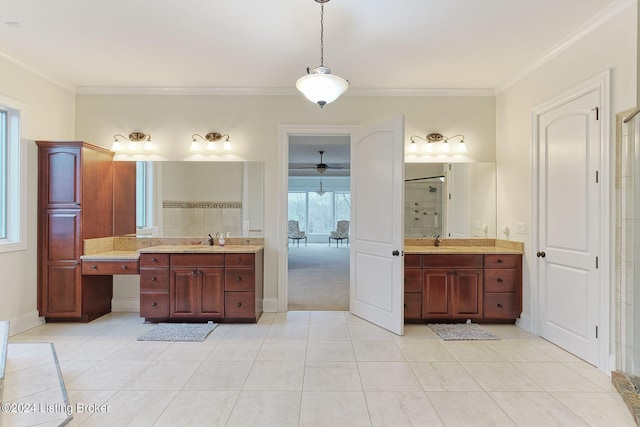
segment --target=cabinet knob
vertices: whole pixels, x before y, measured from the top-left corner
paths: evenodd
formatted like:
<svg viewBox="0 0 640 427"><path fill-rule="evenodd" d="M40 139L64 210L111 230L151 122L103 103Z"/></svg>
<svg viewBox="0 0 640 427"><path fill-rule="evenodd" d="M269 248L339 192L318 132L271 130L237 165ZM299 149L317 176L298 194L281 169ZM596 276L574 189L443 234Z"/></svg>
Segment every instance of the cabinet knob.
<svg viewBox="0 0 640 427"><path fill-rule="evenodd" d="M242 306L242 303L240 302L238 302L236 306L238 307L238 308Z"/></svg>
<svg viewBox="0 0 640 427"><path fill-rule="evenodd" d="M157 262L157 259L154 257L152 257L151 260L151 262Z"/></svg>
<svg viewBox="0 0 640 427"><path fill-rule="evenodd" d="M242 281L242 277L240 276L239 275L236 279L237 283L238 282Z"/></svg>
<svg viewBox="0 0 640 427"><path fill-rule="evenodd" d="M241 262L242 260L241 256L240 258L239 256L237 259L237 262Z"/></svg>
<svg viewBox="0 0 640 427"><path fill-rule="evenodd" d="M497 307L502 308L503 306L500 302L499 304L498 302Z"/></svg>
<svg viewBox="0 0 640 427"><path fill-rule="evenodd" d="M192 275L195 275L199 272L197 271L199 270L195 269L193 270L192 271Z"/></svg>
<svg viewBox="0 0 640 427"><path fill-rule="evenodd" d="M153 282L157 281L157 279L154 275L150 280Z"/></svg>
<svg viewBox="0 0 640 427"><path fill-rule="evenodd" d="M92 264L91 269L95 269L93 270L97 269L97 265L93 265Z"/></svg>
<svg viewBox="0 0 640 427"><path fill-rule="evenodd" d="M157 306L157 302L153 302L151 305L152 307L156 307Z"/></svg>
<svg viewBox="0 0 640 427"><path fill-rule="evenodd" d="M503 260L502 259L498 259L497 262L498 263L503 263Z"/></svg>
<svg viewBox="0 0 640 427"><path fill-rule="evenodd" d="M498 278L497 281L497 282L502 283L503 281L503 279L502 278Z"/></svg>
<svg viewBox="0 0 640 427"><path fill-rule="evenodd" d="M127 270L128 269L127 265L122 265L122 270Z"/></svg>

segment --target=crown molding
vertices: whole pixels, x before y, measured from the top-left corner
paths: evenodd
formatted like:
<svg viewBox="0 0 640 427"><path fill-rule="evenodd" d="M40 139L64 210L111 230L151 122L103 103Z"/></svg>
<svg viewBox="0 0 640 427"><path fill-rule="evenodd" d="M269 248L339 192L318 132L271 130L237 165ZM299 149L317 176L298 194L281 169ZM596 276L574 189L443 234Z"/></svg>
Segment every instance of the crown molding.
<svg viewBox="0 0 640 427"><path fill-rule="evenodd" d="M513 77L495 88L495 96L511 87L574 45L592 33L613 18L629 7L638 3L638 0L617 0L598 14L587 21L579 27L568 36L542 55L536 60Z"/></svg>
<svg viewBox="0 0 640 427"><path fill-rule="evenodd" d="M3 59L28 71L33 74L46 80L60 87L73 93L76 93L76 87L53 76L49 74L45 73L38 69L24 62L5 50L0 49L0 59Z"/></svg>

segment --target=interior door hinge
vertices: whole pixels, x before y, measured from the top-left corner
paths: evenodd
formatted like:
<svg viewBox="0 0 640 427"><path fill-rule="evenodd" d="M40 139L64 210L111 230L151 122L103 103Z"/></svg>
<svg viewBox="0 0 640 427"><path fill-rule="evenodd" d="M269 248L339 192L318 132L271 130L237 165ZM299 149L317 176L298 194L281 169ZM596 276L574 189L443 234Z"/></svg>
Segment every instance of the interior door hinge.
<svg viewBox="0 0 640 427"><path fill-rule="evenodd" d="M596 269L598 269L599 259L597 258L600 258L596 256L596 266L595 264Z"/></svg>
<svg viewBox="0 0 640 427"><path fill-rule="evenodd" d="M599 183L599 171L596 171L596 181L594 182Z"/></svg>
<svg viewBox="0 0 640 427"><path fill-rule="evenodd" d="M595 330L596 328L596 331L595 338L598 339L598 327L597 324Z"/></svg>
<svg viewBox="0 0 640 427"><path fill-rule="evenodd" d="M594 111L595 109L596 115L596 120L599 120L599 107L596 106L596 107L591 110Z"/></svg>
<svg viewBox="0 0 640 427"><path fill-rule="evenodd" d="M450 192L448 195L448 199L451 200L452 198L452 196Z"/></svg>

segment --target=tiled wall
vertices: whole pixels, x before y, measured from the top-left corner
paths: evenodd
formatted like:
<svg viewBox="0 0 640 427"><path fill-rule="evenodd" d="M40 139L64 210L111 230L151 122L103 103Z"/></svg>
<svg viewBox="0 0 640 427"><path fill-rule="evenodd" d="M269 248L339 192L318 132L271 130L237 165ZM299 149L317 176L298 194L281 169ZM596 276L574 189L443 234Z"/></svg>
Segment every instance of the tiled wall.
<svg viewBox="0 0 640 427"><path fill-rule="evenodd" d="M227 233L236 237L242 235L242 202L195 202L173 201L164 201L162 215L162 236L167 237L206 237L209 233L214 235L218 232Z"/></svg>
<svg viewBox="0 0 640 427"><path fill-rule="evenodd" d="M442 182L438 181L434 182L422 181L410 181L405 183L405 216L404 221L406 238L434 237L437 235L442 235L442 221L444 220L443 209L443 192L444 186Z"/></svg>

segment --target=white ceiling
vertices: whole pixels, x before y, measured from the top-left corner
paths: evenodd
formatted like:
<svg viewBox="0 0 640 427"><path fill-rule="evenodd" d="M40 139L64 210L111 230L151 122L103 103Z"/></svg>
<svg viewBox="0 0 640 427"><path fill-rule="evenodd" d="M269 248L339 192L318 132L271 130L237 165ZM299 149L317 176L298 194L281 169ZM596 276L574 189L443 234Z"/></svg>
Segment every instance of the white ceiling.
<svg viewBox="0 0 640 427"><path fill-rule="evenodd" d="M107 0L0 0L0 53L55 81L80 92L119 88L231 89L294 92L295 81L305 73L306 67L319 65L320 5L312 0ZM498 89L516 78L559 45L605 15L608 9L630 0L333 0L325 5L325 64L336 74L351 81L351 93L386 90L405 91L440 89Z"/></svg>

